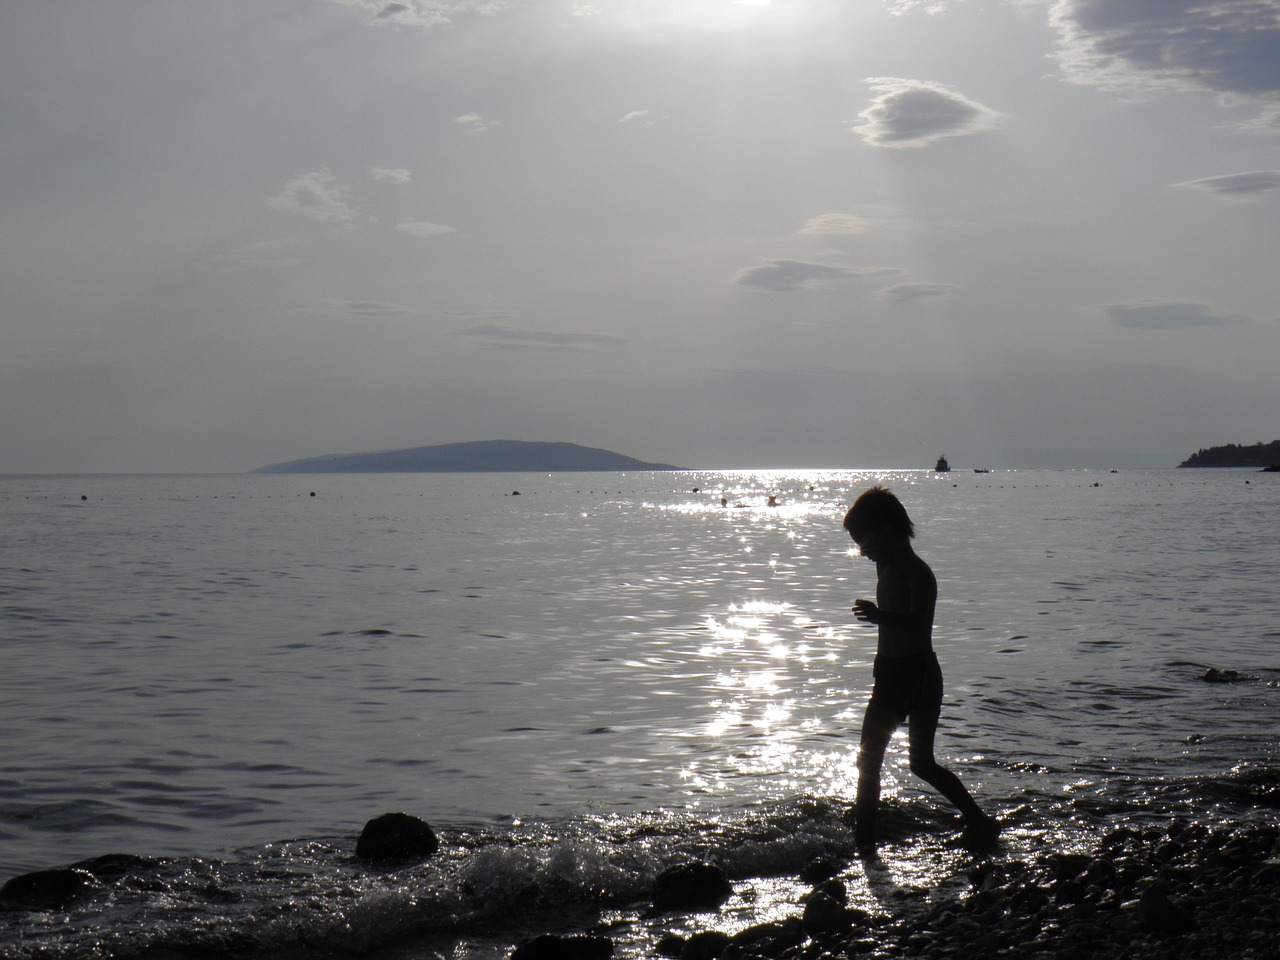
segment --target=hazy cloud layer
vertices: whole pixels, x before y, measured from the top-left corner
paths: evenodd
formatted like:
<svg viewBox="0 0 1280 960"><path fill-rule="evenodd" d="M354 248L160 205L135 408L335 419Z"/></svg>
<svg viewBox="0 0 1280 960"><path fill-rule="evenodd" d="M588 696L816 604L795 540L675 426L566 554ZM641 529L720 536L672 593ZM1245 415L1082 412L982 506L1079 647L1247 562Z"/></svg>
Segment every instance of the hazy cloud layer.
<svg viewBox="0 0 1280 960"><path fill-rule="evenodd" d="M181 2L179 15L157 17L155 0L114 0L109 4L6 3L0 33L0 317L0 471L17 472L231 471L336 449L387 449L474 438L564 439L690 466L931 465L939 449L993 466L1068 463L1164 465L1234 437L1270 438L1280 404L1274 261L1280 242L1275 3L1216 0L771 0L595 0L545 0L299 0L282 4Z"/></svg>
<svg viewBox="0 0 1280 960"><path fill-rule="evenodd" d="M1149 90L1162 87L1272 100L1280 96L1280 18L1273 0L1057 0L1050 15L1062 38L1059 58L1068 76L1078 81L1123 90Z"/></svg>
<svg viewBox="0 0 1280 960"><path fill-rule="evenodd" d="M1280 190L1280 171L1271 170L1250 172L1212 177L1183 182L1176 185L1234 197L1246 197Z"/></svg>
<svg viewBox="0 0 1280 960"><path fill-rule="evenodd" d="M871 105L858 116L865 122L852 128L869 145L891 148L921 148L941 139L977 133L992 129L1000 119L999 113L940 84L927 81L896 78L873 78L866 81L877 95Z"/></svg>
<svg viewBox="0 0 1280 960"><path fill-rule="evenodd" d="M603 334L536 330L495 324L485 324L454 331L455 335L471 339L490 346L516 350L573 352L586 352L619 346L625 343L625 339Z"/></svg>
<svg viewBox="0 0 1280 960"><path fill-rule="evenodd" d="M1108 305L1103 308L1104 313L1119 327L1149 330L1169 330L1208 326L1217 326L1237 321L1241 318L1224 315L1204 303L1170 300L1144 299Z"/></svg>
<svg viewBox="0 0 1280 960"><path fill-rule="evenodd" d="M879 277L899 274L903 271L896 268L850 268L790 259L773 259L766 263L742 269L732 277L733 283L767 289L780 292L793 291L817 282L850 280L868 277Z"/></svg>

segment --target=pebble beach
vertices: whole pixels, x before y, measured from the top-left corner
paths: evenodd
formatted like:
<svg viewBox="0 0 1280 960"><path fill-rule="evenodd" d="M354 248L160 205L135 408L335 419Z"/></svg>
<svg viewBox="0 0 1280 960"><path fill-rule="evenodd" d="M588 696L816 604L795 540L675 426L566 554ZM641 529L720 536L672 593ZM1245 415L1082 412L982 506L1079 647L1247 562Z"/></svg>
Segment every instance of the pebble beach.
<svg viewBox="0 0 1280 960"><path fill-rule="evenodd" d="M855 958L989 958L1096 960L1272 960L1280 956L1280 827L1273 825L1209 826L1194 820L1175 819L1164 827L1109 829L1090 852L1050 852L1028 859L1006 858L996 849L976 858L965 892L915 912L871 912L848 906L842 873L883 869L877 858L846 865L817 860L804 871L816 882L795 915L728 934L716 929L714 921L690 937L668 936L656 944L652 955L677 960L843 960ZM594 934L536 938L514 949L513 960L613 957L613 945L603 929ZM1280 776L1273 776L1269 800L1276 802Z"/></svg>

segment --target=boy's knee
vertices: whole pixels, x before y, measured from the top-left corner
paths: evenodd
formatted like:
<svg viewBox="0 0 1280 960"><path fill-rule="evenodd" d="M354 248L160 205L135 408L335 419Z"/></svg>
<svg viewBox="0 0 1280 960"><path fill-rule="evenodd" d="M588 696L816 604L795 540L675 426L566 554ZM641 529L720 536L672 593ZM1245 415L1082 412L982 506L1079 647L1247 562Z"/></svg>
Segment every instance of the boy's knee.
<svg viewBox="0 0 1280 960"><path fill-rule="evenodd" d="M936 761L932 756L928 757L923 757L913 756L909 758L909 768L912 774L923 779L928 779L940 769Z"/></svg>

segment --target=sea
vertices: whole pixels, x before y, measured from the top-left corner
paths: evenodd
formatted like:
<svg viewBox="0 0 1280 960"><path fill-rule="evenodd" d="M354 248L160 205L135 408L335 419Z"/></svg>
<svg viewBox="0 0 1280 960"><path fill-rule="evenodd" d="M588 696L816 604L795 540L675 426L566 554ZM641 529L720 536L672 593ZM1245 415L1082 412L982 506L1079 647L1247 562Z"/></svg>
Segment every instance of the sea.
<svg viewBox="0 0 1280 960"><path fill-rule="evenodd" d="M843 514L861 489L885 484L906 504L940 588L933 640L947 680L937 755L1005 825L998 857L1084 849L1116 824L1162 825L1179 818L1227 825L1274 820L1280 761L1280 475L1244 470L951 470L507 474L0 476L0 881L110 855L127 855L125 875L56 910L0 905L0 958L369 957L379 960L495 960L532 935L596 931L613 938L619 958L652 957L662 936L741 928L796 913L806 888L795 875L815 857L840 863L853 906L895 915L964 893L974 866L953 810L907 770L905 735L894 737L885 766L882 869L869 875L855 859L847 814L876 635L849 612L855 598L874 595L875 571L840 528ZM363 824L385 812L411 813L432 825L441 847L431 859L397 869L366 867L354 855ZM720 912L653 915L646 907L655 876L690 859L719 865L735 886Z"/></svg>

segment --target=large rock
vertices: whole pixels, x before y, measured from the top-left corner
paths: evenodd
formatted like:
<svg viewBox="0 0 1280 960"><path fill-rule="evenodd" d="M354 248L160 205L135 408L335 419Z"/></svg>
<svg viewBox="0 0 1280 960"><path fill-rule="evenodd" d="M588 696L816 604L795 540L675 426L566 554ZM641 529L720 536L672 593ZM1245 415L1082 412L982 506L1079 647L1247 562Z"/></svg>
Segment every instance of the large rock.
<svg viewBox="0 0 1280 960"><path fill-rule="evenodd" d="M817 891L808 898L803 914L802 922L804 932L814 937L848 932L852 926L853 918L845 905L826 892Z"/></svg>
<svg viewBox="0 0 1280 960"><path fill-rule="evenodd" d="M90 894L102 886L92 873L82 869L66 868L40 871L22 875L10 879L0 890L0 902L12 906L43 910L61 909Z"/></svg>
<svg viewBox="0 0 1280 960"><path fill-rule="evenodd" d="M784 952L799 946L806 938L800 918L789 917L779 921L771 921L751 926L740 931L732 937L731 943L747 956L759 955L769 957L781 956Z"/></svg>
<svg viewBox="0 0 1280 960"><path fill-rule="evenodd" d="M356 857L366 863L377 866L390 866L405 865L423 861L435 854L439 847L439 842L428 822L404 813L387 813L371 820L364 827L357 841Z"/></svg>
<svg viewBox="0 0 1280 960"><path fill-rule="evenodd" d="M652 909L654 913L688 910L697 912L718 910L733 894L732 885L721 869L705 862L689 862L670 867L659 874L655 881L652 896Z"/></svg>
<svg viewBox="0 0 1280 960"><path fill-rule="evenodd" d="M714 930L697 932L686 940L680 955L680 960L717 960L731 942L731 937L723 932Z"/></svg>

